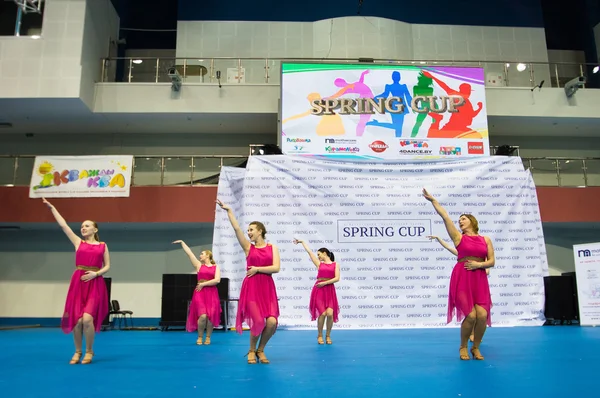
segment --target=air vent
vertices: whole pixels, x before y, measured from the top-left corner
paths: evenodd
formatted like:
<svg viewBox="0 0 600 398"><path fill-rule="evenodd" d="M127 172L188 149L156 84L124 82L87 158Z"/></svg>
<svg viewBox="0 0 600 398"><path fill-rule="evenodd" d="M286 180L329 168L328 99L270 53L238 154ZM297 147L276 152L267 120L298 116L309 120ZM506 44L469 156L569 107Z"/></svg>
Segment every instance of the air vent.
<svg viewBox="0 0 600 398"><path fill-rule="evenodd" d="M0 122L0 128L12 128L12 124L7 122Z"/></svg>
<svg viewBox="0 0 600 398"><path fill-rule="evenodd" d="M19 230L22 229L18 226L0 226L0 230Z"/></svg>

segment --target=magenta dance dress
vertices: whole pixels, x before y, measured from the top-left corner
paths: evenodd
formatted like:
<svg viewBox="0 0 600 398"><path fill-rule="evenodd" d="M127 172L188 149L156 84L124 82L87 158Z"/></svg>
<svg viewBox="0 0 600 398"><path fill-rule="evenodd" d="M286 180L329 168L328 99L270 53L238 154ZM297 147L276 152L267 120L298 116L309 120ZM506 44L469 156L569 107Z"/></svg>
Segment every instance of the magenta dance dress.
<svg viewBox="0 0 600 398"><path fill-rule="evenodd" d="M487 320L487 325L491 327L491 309L492 305L488 277L484 269L478 269L470 271L465 268L465 257L477 257L487 259L487 245L484 236L473 236L463 235L459 244L456 248L458 252L458 261L454 267L451 275L448 300L447 324L451 322L455 312L458 323L473 311L474 305L478 305L486 310L488 315Z"/></svg>
<svg viewBox="0 0 600 398"><path fill-rule="evenodd" d="M103 266L103 260L106 247L105 243L95 244L90 244L82 241L79 246L75 254L76 270L73 272L67 295L64 313L61 322L61 327L64 333L70 333L74 328L82 317L86 313L92 316L94 321L95 331L100 331L103 322L109 312L108 298L108 294L105 282L103 277L98 277L88 281L84 281L80 279L87 271L99 271Z"/></svg>
<svg viewBox="0 0 600 398"><path fill-rule="evenodd" d="M198 330L198 320L201 315L206 315L208 319L215 327L220 325L222 310L216 284L215 286L205 286L200 291L194 290L186 325L186 331L191 332ZM216 271L216 266L209 266L202 264L197 273L197 278L199 282L209 281L214 279Z"/></svg>
<svg viewBox="0 0 600 398"><path fill-rule="evenodd" d="M334 322L338 322L339 312L339 306L336 292L335 284L329 284L319 288L316 284L322 281L332 279L335 277L336 266L335 262L328 264L321 262L318 269L317 280L311 292L309 307L312 322L320 316L330 307L333 311L333 318Z"/></svg>
<svg viewBox="0 0 600 398"><path fill-rule="evenodd" d="M238 306L236 320L236 331L242 335L244 321L248 325L253 336L259 336L265 328L266 318L273 317L278 321L279 313L278 297L273 279L271 274L257 273L250 277L245 277L242 284ZM266 247L258 248L251 244L249 253L247 257L247 270L251 267L263 267L273 265L273 246L269 244Z"/></svg>

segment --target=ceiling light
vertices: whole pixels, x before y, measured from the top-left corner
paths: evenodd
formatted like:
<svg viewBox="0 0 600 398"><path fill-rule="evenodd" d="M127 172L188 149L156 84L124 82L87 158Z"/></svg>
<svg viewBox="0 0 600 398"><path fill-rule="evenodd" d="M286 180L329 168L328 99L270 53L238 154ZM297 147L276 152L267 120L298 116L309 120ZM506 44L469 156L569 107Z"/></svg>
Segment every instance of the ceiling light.
<svg viewBox="0 0 600 398"><path fill-rule="evenodd" d="M593 73L598 73L599 69L600 71L600 66L595 66L593 69Z"/></svg>
<svg viewBox="0 0 600 398"><path fill-rule="evenodd" d="M143 61L140 59L136 59L132 61L134 64L141 64Z"/></svg>
<svg viewBox="0 0 600 398"><path fill-rule="evenodd" d="M516 67L519 72L521 72L525 70L526 69L526 65L522 63L517 64L517 67Z"/></svg>
<svg viewBox="0 0 600 398"><path fill-rule="evenodd" d="M39 35L33 35L29 37L33 38L32 39L36 40L41 38L41 36Z"/></svg>

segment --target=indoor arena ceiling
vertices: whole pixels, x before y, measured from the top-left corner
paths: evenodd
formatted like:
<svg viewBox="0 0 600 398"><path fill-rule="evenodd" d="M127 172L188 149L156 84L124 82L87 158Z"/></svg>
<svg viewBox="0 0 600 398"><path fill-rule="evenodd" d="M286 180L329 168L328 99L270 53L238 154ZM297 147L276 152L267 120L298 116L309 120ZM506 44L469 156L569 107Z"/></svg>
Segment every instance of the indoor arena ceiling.
<svg viewBox="0 0 600 398"><path fill-rule="evenodd" d="M79 98L70 99L0 99L0 133L28 134L59 133L105 134L114 133L163 133L238 134L242 133L253 134L263 134L277 131L277 114L271 113L238 114L232 113L196 113L192 114L178 113L137 113L92 113ZM544 118L526 117L489 116L490 135L565 136L566 130L569 136L589 137L598 135L600 128L600 118Z"/></svg>

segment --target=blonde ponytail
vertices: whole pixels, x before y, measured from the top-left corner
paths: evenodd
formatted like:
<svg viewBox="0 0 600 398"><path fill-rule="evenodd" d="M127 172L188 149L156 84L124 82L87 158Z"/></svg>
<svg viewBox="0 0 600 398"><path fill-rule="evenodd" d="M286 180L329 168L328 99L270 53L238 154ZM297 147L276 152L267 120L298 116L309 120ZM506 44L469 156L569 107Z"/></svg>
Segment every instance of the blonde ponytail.
<svg viewBox="0 0 600 398"><path fill-rule="evenodd" d="M209 257L210 263L214 265L215 264L216 264L214 260L212 251L208 250L205 250L205 254Z"/></svg>

